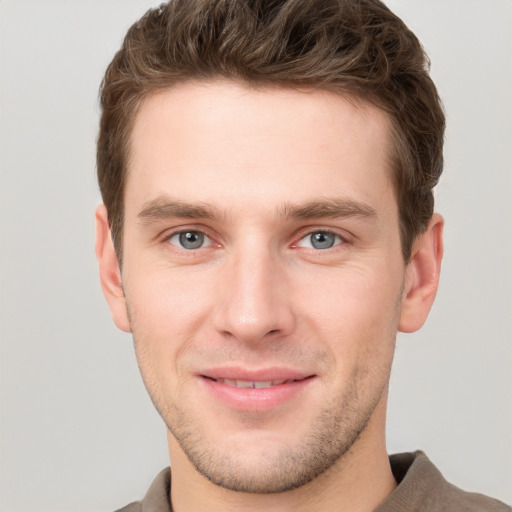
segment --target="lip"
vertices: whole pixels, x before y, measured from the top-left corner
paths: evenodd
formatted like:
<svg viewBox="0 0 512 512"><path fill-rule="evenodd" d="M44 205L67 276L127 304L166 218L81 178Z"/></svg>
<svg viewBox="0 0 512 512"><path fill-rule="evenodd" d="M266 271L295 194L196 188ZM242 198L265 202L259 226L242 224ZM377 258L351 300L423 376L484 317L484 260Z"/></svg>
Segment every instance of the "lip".
<svg viewBox="0 0 512 512"><path fill-rule="evenodd" d="M223 379L249 381L271 381L302 380L310 376L309 374L289 368L274 367L270 368L254 369L250 370L242 367L226 367L222 368L214 368L202 370L198 375L216 380Z"/></svg>
<svg viewBox="0 0 512 512"><path fill-rule="evenodd" d="M312 384L316 376L287 368L271 368L252 370L234 367L206 369L196 375L207 391L215 400L232 409L245 412L264 412L269 411L294 400ZM237 387L233 385L233 381L239 381L263 383L274 383L268 387Z"/></svg>

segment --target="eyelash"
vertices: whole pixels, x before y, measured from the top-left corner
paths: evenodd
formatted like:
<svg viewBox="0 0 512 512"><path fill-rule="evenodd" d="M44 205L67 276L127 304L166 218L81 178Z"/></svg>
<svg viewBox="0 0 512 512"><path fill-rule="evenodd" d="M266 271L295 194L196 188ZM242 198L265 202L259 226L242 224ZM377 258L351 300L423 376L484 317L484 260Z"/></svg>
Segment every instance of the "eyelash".
<svg viewBox="0 0 512 512"><path fill-rule="evenodd" d="M330 249L333 249L348 242L347 239L339 233L333 230L329 229L315 229L309 231L302 236L301 237L298 242L294 243L292 247L302 247L313 250L316 252L326 251ZM323 248L307 247L301 246L300 243L305 240L311 237L316 234L320 234L327 235L334 237L334 242L332 246Z"/></svg>
<svg viewBox="0 0 512 512"><path fill-rule="evenodd" d="M168 234L163 238L163 242L165 242L172 245L178 249L189 253L197 250L202 249L214 244L212 237L207 234L204 229L192 228L187 229L181 229L172 232ZM171 240L175 237L180 237L181 235L192 234L192 233L203 237L209 241L208 245L195 248L186 248L177 244L172 243Z"/></svg>
<svg viewBox="0 0 512 512"><path fill-rule="evenodd" d="M317 228L301 232L299 239L290 246L293 248L301 247L308 250L316 252L323 252L344 245L348 242L347 237L331 229L325 228ZM220 244L215 242L213 237L209 236L203 228L195 228L193 227L188 229L179 229L168 234L163 238L163 242L173 245L177 249L189 253L197 252L200 249L204 249L212 245L220 246ZM210 242L205 246L201 245L200 247L194 248L187 248L177 243L172 243L171 240L176 237L187 234L188 233L193 233L205 238ZM306 247L299 244L307 238L319 233L334 237L334 241L332 246L323 248L313 247Z"/></svg>

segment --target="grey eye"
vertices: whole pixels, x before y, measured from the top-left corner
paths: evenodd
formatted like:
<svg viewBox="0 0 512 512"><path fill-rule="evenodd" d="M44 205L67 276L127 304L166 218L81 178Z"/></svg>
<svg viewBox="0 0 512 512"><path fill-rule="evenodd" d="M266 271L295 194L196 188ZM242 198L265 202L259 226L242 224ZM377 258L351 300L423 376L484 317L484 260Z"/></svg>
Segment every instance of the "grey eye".
<svg viewBox="0 0 512 512"><path fill-rule="evenodd" d="M327 231L318 231L309 234L302 238L298 245L301 247L312 248L320 250L324 249L328 249L340 244L343 242L342 238L338 235L334 233Z"/></svg>
<svg viewBox="0 0 512 512"><path fill-rule="evenodd" d="M189 250L199 249L209 242L209 238L203 233L198 231L184 231L175 234L169 238L169 242L174 245L181 248Z"/></svg>
<svg viewBox="0 0 512 512"><path fill-rule="evenodd" d="M329 248L333 246L335 242L335 236L331 233L321 232L310 235L311 244L314 248L319 249L325 249Z"/></svg>

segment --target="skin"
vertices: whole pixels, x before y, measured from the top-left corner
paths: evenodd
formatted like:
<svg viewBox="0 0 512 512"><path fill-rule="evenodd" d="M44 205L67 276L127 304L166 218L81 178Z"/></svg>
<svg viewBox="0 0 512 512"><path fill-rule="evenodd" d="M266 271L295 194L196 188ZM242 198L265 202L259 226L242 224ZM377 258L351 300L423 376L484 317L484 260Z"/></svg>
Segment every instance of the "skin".
<svg viewBox="0 0 512 512"><path fill-rule="evenodd" d="M388 163L391 150L386 114L369 104L326 92L246 87L238 84L220 81L207 83L189 82L147 98L136 117L131 140L131 154L125 191L124 258L121 272L111 241L106 211L102 205L97 210L97 249L102 285L118 328L133 333L139 366L148 392L167 426L173 477L171 496L174 510L330 510L370 511L380 504L396 485L389 466L384 437L387 389L397 330L412 332L424 323L436 293L442 250L442 218L435 214L425 232L414 243L411 260L406 265L401 254L397 206ZM308 377L289 397L272 405L244 395L235 405L211 392L212 380L204 377L211 371L246 373L250 376L289 371ZM196 249L183 248L180 233L205 239ZM312 233L329 247L316 248ZM254 390L252 397L266 393Z"/></svg>

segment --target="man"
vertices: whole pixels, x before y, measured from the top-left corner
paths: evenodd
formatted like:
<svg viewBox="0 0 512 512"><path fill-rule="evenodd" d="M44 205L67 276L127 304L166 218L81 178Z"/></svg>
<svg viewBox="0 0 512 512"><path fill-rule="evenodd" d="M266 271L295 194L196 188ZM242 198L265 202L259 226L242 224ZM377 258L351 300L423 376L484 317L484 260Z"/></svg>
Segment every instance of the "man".
<svg viewBox="0 0 512 512"><path fill-rule="evenodd" d="M175 0L149 12L129 30L122 47L107 70L102 88L102 115L98 147L98 175L104 203L97 211L97 250L102 286L118 328L133 333L137 358L146 387L166 425L172 470L160 473L143 501L122 509L170 511L215 510L401 511L510 510L506 505L480 495L466 493L447 483L422 452L388 457L384 438L387 392L396 332L413 332L424 324L436 293L442 255L442 218L433 212L432 190L441 175L444 117L436 90L426 70L426 58L416 37L384 5L376 1L248 1Z"/></svg>

